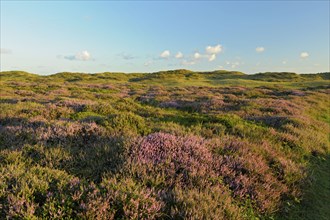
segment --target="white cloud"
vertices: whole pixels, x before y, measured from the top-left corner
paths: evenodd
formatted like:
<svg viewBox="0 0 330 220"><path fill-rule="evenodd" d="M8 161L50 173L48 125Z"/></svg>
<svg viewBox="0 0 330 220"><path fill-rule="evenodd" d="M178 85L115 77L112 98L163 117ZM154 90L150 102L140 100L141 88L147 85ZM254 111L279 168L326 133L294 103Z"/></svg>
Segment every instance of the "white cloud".
<svg viewBox="0 0 330 220"><path fill-rule="evenodd" d="M120 53L119 55L118 53L118 56L125 60L131 60L136 58L138 57L132 56L134 55L124 53Z"/></svg>
<svg viewBox="0 0 330 220"><path fill-rule="evenodd" d="M212 54L217 54L221 52L222 51L222 47L219 43L218 45L212 46L207 46L205 49L207 54L211 54L214 55Z"/></svg>
<svg viewBox="0 0 330 220"><path fill-rule="evenodd" d="M146 67L151 65L153 62L152 61L148 61L144 63L144 67L145 65Z"/></svg>
<svg viewBox="0 0 330 220"><path fill-rule="evenodd" d="M302 52L300 55L300 57L304 59L305 58L309 57L309 54L306 52Z"/></svg>
<svg viewBox="0 0 330 220"><path fill-rule="evenodd" d="M182 52L178 52L175 56L175 58L179 59L183 58L183 53Z"/></svg>
<svg viewBox="0 0 330 220"><path fill-rule="evenodd" d="M76 59L79 60L84 60L82 61L90 60L91 58L91 56L89 52L87 51L83 51L76 54Z"/></svg>
<svg viewBox="0 0 330 220"><path fill-rule="evenodd" d="M13 52L9 49L5 48L0 48L0 54L10 54Z"/></svg>
<svg viewBox="0 0 330 220"><path fill-rule="evenodd" d="M287 64L287 61L283 60L285 61L282 61L283 66L284 65Z"/></svg>
<svg viewBox="0 0 330 220"><path fill-rule="evenodd" d="M228 65L232 67L230 68L235 68L241 65L243 63L241 63L237 61L234 62L226 61L226 65Z"/></svg>
<svg viewBox="0 0 330 220"><path fill-rule="evenodd" d="M261 53L265 51L265 48L263 47L258 47L254 50L256 50L256 52Z"/></svg>
<svg viewBox="0 0 330 220"><path fill-rule="evenodd" d="M198 52L195 52L193 55L193 59L196 61L202 59L208 59L209 62L210 60L210 62L215 60L216 58L216 54L202 54Z"/></svg>
<svg viewBox="0 0 330 220"><path fill-rule="evenodd" d="M216 59L216 55L215 54L211 54L213 55L210 55L208 59L210 62L215 60Z"/></svg>
<svg viewBox="0 0 330 220"><path fill-rule="evenodd" d="M162 58L167 59L170 55L170 51L168 50L166 50L164 51L160 54L161 59Z"/></svg>
<svg viewBox="0 0 330 220"><path fill-rule="evenodd" d="M181 63L181 65L187 66L190 65L194 65L195 63L196 62L192 61L183 60Z"/></svg>
<svg viewBox="0 0 330 220"><path fill-rule="evenodd" d="M195 52L194 55L194 59L198 59L201 58L201 54L197 52Z"/></svg>
<svg viewBox="0 0 330 220"><path fill-rule="evenodd" d="M85 61L92 60L92 58L89 52L87 51L80 51L82 52L78 52L76 55L64 56L65 59L72 60Z"/></svg>

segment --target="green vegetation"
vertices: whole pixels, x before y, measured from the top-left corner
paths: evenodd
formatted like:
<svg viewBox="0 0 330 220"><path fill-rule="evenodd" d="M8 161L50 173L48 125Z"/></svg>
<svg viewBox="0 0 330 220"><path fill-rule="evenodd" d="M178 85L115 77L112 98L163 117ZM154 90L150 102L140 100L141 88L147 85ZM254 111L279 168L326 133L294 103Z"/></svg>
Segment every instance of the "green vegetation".
<svg viewBox="0 0 330 220"><path fill-rule="evenodd" d="M318 219L328 219L330 215L330 211L329 207L330 201L330 176L329 172L330 168L330 157L323 157L313 158L312 165L309 169L309 177L306 182L304 186L304 195L302 200L297 203L292 203L288 202L287 205L282 211L280 218L291 219L307 219L311 220Z"/></svg>
<svg viewBox="0 0 330 220"><path fill-rule="evenodd" d="M147 74L101 73L97 74L65 73L43 76L22 72L0 72L0 218L19 219L327 219L329 199L330 109L329 97L330 89L330 73L307 74L303 75L292 73L263 73L252 75L230 71L196 72L185 70L175 70Z"/></svg>

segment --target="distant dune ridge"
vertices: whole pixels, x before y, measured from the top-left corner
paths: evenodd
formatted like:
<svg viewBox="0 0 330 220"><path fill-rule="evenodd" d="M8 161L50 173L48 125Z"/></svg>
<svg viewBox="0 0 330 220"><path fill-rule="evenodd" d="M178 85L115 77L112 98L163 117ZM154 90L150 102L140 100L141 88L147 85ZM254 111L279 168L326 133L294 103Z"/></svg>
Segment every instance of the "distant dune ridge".
<svg viewBox="0 0 330 220"><path fill-rule="evenodd" d="M251 74L245 74L241 72L221 70L206 72L197 72L184 69L179 69L177 70L162 71L150 73L130 73L114 72L92 73L63 72L47 75L39 75L21 71L2 71L0 76L5 77L22 77L22 80L27 77L36 78L64 79L68 81L76 79L77 81L82 80L89 80L96 81L102 79L133 82L144 81L152 83L153 79L157 83L159 79L164 80L165 77L168 81L173 78L180 82L181 80L186 81L194 80L195 78L197 84L204 82L203 80L215 81L219 79L253 80L268 81L272 82L279 81L277 82L286 81L305 81L330 80L330 72L303 74L299 74L291 72L270 72ZM162 82L166 84L166 80Z"/></svg>

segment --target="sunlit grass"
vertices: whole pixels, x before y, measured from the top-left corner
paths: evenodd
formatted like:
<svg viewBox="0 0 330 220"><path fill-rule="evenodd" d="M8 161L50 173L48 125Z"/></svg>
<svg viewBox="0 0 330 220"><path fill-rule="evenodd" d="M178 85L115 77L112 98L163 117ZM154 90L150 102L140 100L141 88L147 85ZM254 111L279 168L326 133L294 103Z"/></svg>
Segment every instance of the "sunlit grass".
<svg viewBox="0 0 330 220"><path fill-rule="evenodd" d="M282 218L321 219L328 214L323 205L327 203L327 177L329 146L329 73L310 75L300 75L292 73L269 73L248 75L238 72L217 71L213 72L194 72L185 70L145 74L104 73L94 74L66 73L44 76L21 72L0 72L0 107L0 218L62 218L117 219L125 218L138 219L233 219ZM319 199L317 207L308 201ZM313 210L306 215L304 209Z"/></svg>

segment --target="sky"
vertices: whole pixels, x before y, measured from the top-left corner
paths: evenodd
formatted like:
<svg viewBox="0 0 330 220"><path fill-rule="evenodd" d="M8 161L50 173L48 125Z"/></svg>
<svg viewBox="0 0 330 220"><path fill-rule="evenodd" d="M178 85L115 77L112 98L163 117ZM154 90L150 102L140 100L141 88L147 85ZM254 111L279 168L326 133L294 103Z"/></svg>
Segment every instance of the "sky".
<svg viewBox="0 0 330 220"><path fill-rule="evenodd" d="M198 71L228 70L241 71L249 74L263 72L284 72L313 73L330 71L329 56L330 1L11 1L1 0L0 71L19 70L40 74L51 74L59 72L83 72L87 73L110 72L152 72L176 69L186 69Z"/></svg>

